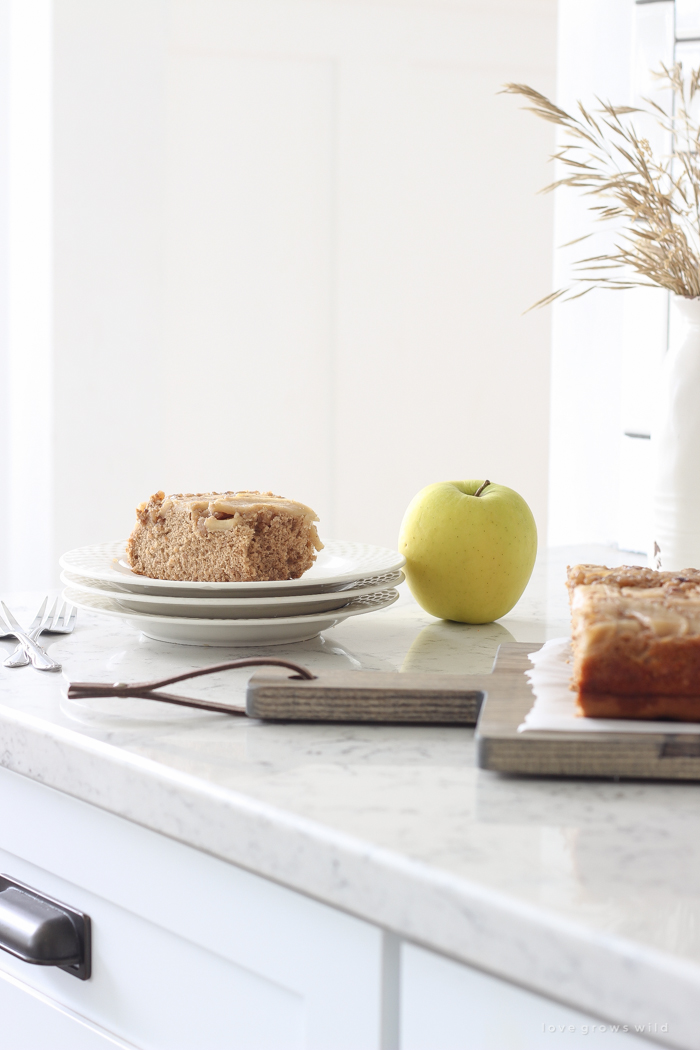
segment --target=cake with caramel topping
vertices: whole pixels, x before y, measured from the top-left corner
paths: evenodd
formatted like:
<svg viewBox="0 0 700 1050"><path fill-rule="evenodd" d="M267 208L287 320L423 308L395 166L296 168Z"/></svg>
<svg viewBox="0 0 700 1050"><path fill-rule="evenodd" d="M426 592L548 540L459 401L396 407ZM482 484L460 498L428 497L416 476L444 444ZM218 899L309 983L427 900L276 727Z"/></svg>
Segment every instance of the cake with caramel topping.
<svg viewBox="0 0 700 1050"><path fill-rule="evenodd" d="M127 557L135 573L157 579L183 581L227 582L250 581L278 581L299 578L314 562L317 551L323 549L314 523L319 520L314 511L305 505L273 494L254 491L190 493L167 496L161 490L137 507L137 521L127 544Z"/></svg>
<svg viewBox="0 0 700 1050"><path fill-rule="evenodd" d="M567 570L572 620L573 688L577 690L579 712L588 717L700 720L700 570L688 569L678 572L663 572L630 566L614 569L591 565L577 565Z"/></svg>

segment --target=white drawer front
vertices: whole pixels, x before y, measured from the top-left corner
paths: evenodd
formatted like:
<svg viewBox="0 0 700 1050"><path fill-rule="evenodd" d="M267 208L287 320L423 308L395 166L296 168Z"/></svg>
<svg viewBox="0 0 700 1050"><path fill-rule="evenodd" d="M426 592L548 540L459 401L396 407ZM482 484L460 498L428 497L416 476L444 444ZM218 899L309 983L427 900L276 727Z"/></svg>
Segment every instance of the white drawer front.
<svg viewBox="0 0 700 1050"><path fill-rule="evenodd" d="M89 914L93 924L93 977L85 983L59 969L28 965L0 951L0 969L143 1050L350 1050L379 1050L382 1030L382 933L373 926L27 779L0 769L0 871Z"/></svg>
<svg viewBox="0 0 700 1050"><path fill-rule="evenodd" d="M133 1050L133 1044L129 1044L96 1027L30 987L4 973L0 973L0 1044L7 1050L111 1050L118 1046L124 1050Z"/></svg>
<svg viewBox="0 0 700 1050"><path fill-rule="evenodd" d="M411 945L402 945L402 980L400 1028L402 1050L543 1050L547 1047L609 1047L618 1045L615 1032L610 1024L554 1002L488 974ZM620 1050L648 1050L658 1044L631 1034L618 1032Z"/></svg>
<svg viewBox="0 0 700 1050"><path fill-rule="evenodd" d="M0 969L42 989L47 994L147 1050L193 1050L196 1046L216 1050L263 1050L303 1050L305 1034L305 1004L304 997L76 887L66 884L60 893L67 904L80 897L80 907L91 915L93 932L93 977L85 983L57 968L33 967L0 952ZM23 879L38 889L46 891L47 874L0 851L0 867L9 873L21 866Z"/></svg>

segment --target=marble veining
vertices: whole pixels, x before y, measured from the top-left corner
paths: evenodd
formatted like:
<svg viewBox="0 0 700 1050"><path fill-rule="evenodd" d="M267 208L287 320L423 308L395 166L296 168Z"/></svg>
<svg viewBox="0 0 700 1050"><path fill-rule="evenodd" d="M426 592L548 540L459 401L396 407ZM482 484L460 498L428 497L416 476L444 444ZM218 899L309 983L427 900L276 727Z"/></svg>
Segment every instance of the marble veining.
<svg viewBox="0 0 700 1050"><path fill-rule="evenodd" d="M0 764L396 931L404 936L600 1016L627 1023L668 1022L670 1045L695 1048L700 1019L700 790L697 785L505 778L475 769L472 730L455 728L267 724L133 700L68 701L65 680L140 680L225 659L229 651L159 643L137 635L119 622L82 614L75 634L54 639L49 651L64 664L65 678L0 667ZM498 644L512 640L537 642L567 633L568 615L563 582L566 560L622 561L613 551L582 549L552 552L539 561L533 581L514 612L497 624L475 627L440 622L419 610L405 589L395 607L347 622L310 642L270 649L319 670L333 668L480 673L490 670ZM232 672L179 685L181 692L241 703L249 671Z"/></svg>

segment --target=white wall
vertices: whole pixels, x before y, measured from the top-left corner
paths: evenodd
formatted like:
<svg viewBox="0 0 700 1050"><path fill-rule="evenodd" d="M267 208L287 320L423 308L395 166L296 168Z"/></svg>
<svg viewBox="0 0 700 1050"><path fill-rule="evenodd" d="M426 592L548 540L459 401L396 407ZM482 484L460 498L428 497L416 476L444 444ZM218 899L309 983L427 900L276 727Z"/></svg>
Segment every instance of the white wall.
<svg viewBox="0 0 700 1050"><path fill-rule="evenodd" d="M18 586L30 586L50 579L56 568L52 549L59 510L55 500L55 478L52 433L60 408L55 401L52 308L53 304L52 225L52 16L50 0L24 0L4 6L7 13L8 96L7 117L7 342L5 363L8 455L5 467L9 497L4 509L8 578Z"/></svg>
<svg viewBox="0 0 700 1050"><path fill-rule="evenodd" d="M620 476L621 396L625 292L595 291L581 299L552 306L553 338L551 389L550 501L549 538L552 546L588 542L611 544L618 539L618 500ZM595 95L619 104L629 101L635 0L560 0L557 93L558 103L569 110L581 99L595 108ZM556 195L555 244L562 245L590 230L591 220L584 199L563 189ZM557 288L567 279L567 261L563 253L557 253L554 282ZM586 254L585 243L576 247L574 257Z"/></svg>
<svg viewBox="0 0 700 1050"><path fill-rule="evenodd" d="M0 491L5 497L9 492L9 447L10 429L9 425L8 296L9 288L8 251L9 199L8 188L9 132L9 4L0 2ZM9 539L8 530L9 506L0 501L0 581L7 576L9 561Z"/></svg>
<svg viewBox="0 0 700 1050"><path fill-rule="evenodd" d="M16 496L28 489L15 470L8 500L15 538L5 586L39 585L62 549L128 534L135 504L160 486L170 491L253 486L305 499L320 512L323 534L394 545L403 510L415 491L435 479L486 476L519 489L534 509L542 535L546 527L549 390L549 313L522 313L551 286L552 201L535 195L546 180L552 133L496 92L505 80L528 81L547 93L554 90L556 0L463 0L459 3L272 0L55 0L45 22L51 34L52 98L51 215L46 218L53 263L50 320L52 438L43 452L51 474L42 520L20 515ZM8 396L23 407L22 428L33 422L16 381ZM45 564L29 556L33 537L48 554Z"/></svg>

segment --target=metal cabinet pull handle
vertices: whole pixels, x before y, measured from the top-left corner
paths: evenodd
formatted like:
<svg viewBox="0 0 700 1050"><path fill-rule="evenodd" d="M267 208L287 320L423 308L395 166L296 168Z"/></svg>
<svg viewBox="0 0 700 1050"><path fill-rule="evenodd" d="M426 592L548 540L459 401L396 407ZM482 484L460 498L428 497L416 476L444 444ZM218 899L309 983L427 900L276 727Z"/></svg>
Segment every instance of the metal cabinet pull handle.
<svg viewBox="0 0 700 1050"><path fill-rule="evenodd" d="M0 875L0 948L27 963L59 967L82 980L87 980L91 973L91 926L89 916L4 875Z"/></svg>

